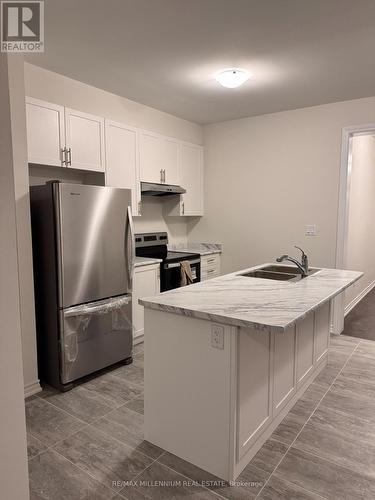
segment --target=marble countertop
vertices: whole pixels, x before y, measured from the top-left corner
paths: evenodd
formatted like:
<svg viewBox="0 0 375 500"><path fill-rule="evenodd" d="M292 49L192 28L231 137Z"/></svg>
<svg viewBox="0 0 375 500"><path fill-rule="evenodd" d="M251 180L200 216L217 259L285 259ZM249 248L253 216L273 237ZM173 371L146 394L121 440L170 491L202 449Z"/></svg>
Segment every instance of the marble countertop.
<svg viewBox="0 0 375 500"><path fill-rule="evenodd" d="M162 260L160 259L155 258L139 257L135 257L135 267L139 267L148 265L155 264L162 262Z"/></svg>
<svg viewBox="0 0 375 500"><path fill-rule="evenodd" d="M190 253L197 253L201 255L208 255L222 253L222 245L214 243L180 243L176 244L168 244L168 250Z"/></svg>
<svg viewBox="0 0 375 500"><path fill-rule="evenodd" d="M364 274L361 272L332 269L322 269L316 273L297 282L279 281L240 276L249 271L263 267L268 264L254 267L188 286L168 291L153 297L140 299L139 303L149 308L237 326L250 327L261 330L281 332L340 293L360 278Z"/></svg>

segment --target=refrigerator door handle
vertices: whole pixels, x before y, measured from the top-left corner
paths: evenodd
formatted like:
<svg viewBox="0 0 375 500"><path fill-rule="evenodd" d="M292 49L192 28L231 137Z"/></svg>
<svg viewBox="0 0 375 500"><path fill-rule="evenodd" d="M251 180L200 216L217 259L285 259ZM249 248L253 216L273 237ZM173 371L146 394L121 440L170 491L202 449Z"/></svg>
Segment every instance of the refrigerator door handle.
<svg viewBox="0 0 375 500"><path fill-rule="evenodd" d="M133 277L135 261L135 244L133 224L131 208L129 205L128 207L127 213L128 217L128 223L126 236L127 262L128 277L129 289L131 291L133 287Z"/></svg>

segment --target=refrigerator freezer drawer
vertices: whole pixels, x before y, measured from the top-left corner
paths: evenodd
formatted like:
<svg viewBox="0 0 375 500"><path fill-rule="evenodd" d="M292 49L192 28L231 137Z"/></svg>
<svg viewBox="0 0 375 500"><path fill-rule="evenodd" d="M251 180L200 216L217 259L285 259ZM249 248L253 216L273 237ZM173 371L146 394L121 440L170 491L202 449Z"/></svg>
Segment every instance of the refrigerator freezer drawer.
<svg viewBox="0 0 375 500"><path fill-rule="evenodd" d="M61 358L60 363L61 383L66 384L131 356L133 335L132 328L132 310L131 295L125 295L118 297L112 298L61 310L60 327L60 336Z"/></svg>

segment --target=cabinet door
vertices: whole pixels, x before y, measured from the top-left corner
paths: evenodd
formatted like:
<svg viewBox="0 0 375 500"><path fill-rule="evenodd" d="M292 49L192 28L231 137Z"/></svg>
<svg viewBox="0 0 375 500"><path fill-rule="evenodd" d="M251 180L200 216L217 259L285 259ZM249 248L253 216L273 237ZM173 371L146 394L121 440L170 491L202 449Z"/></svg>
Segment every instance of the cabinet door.
<svg viewBox="0 0 375 500"><path fill-rule="evenodd" d="M182 215L203 215L203 149L198 146L181 144L180 153L180 178L181 186L186 189L186 193L182 195Z"/></svg>
<svg viewBox="0 0 375 500"><path fill-rule="evenodd" d="M314 313L311 313L303 320L297 324L297 365L296 369L297 373L297 387L304 382L312 370L314 365Z"/></svg>
<svg viewBox="0 0 375 500"><path fill-rule="evenodd" d="M172 139L166 138L162 138L163 147L163 151L164 175L164 182L167 184L178 185L180 184L179 173L179 142Z"/></svg>
<svg viewBox="0 0 375 500"><path fill-rule="evenodd" d="M64 166L63 161L62 150L65 145L64 116L64 107L28 97L26 97L26 116L27 132L28 154L28 162L38 164L56 166Z"/></svg>
<svg viewBox="0 0 375 500"><path fill-rule="evenodd" d="M315 323L314 346L314 358L315 362L319 362L319 361L326 353L328 349L329 344L330 318L330 303L327 303L315 311Z"/></svg>
<svg viewBox="0 0 375 500"><path fill-rule="evenodd" d="M159 137L150 133L144 132L140 132L140 179L145 182L162 183L162 169L166 167L163 163L163 145Z"/></svg>
<svg viewBox="0 0 375 500"><path fill-rule="evenodd" d="M150 132L142 131L140 134L140 175L141 181L148 182L172 184L179 184L179 180L178 176L179 170L178 166L179 156L179 144L176 140Z"/></svg>
<svg viewBox="0 0 375 500"><path fill-rule="evenodd" d="M272 393L272 367L271 334L264 332L260 333L255 330L251 329L240 328L238 334L238 347L237 351L238 361L238 388L237 411L237 426L238 430L237 435L237 449L238 459L241 458L270 423L272 415L272 405L271 401Z"/></svg>
<svg viewBox="0 0 375 500"><path fill-rule="evenodd" d="M273 398L273 412L275 416L287 403L293 395L296 389L295 378L295 327L291 327L282 333L274 333L274 375Z"/></svg>
<svg viewBox="0 0 375 500"><path fill-rule="evenodd" d="M133 325L134 329L133 334L134 339L142 335L144 330L144 307L138 304L138 299L142 297L149 297L160 293L160 269L159 265L156 266L152 265L148 266L136 267L134 275L133 296Z"/></svg>
<svg viewBox="0 0 375 500"><path fill-rule="evenodd" d="M132 189L132 207L133 215L139 215L140 201L139 170L138 169L139 165L138 158L138 146L137 129L118 123L109 120L105 120L106 152L106 186Z"/></svg>
<svg viewBox="0 0 375 500"><path fill-rule="evenodd" d="M65 113L66 137L66 146L70 151L70 156L68 166L72 168L95 171L105 171L104 119L96 116L66 108Z"/></svg>

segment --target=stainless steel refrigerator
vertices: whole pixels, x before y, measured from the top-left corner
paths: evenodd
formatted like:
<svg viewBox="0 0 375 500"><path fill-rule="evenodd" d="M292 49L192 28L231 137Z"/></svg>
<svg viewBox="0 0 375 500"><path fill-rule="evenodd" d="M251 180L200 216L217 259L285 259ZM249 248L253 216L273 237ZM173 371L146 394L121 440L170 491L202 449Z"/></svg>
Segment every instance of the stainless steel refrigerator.
<svg viewBox="0 0 375 500"><path fill-rule="evenodd" d="M64 183L53 181L41 186L35 186L30 188L37 329L39 375L42 380L61 390L68 390L73 386L73 382L96 371L121 361L131 362L132 348L132 285L135 250L131 211L131 190Z"/></svg>

